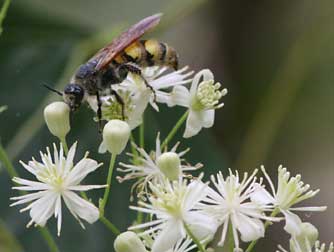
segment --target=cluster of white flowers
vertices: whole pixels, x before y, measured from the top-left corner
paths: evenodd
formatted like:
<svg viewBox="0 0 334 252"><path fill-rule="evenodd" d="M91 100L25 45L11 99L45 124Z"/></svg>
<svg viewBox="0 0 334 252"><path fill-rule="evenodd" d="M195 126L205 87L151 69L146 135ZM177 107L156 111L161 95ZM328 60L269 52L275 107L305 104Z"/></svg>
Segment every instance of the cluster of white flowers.
<svg viewBox="0 0 334 252"><path fill-rule="evenodd" d="M276 187L265 170L261 166L262 176L256 170L250 174L246 173L241 176L231 170L224 176L222 171L206 180L203 172L198 175L191 173L201 168L202 164L191 165L183 158L189 149L178 151L179 141L169 151L166 146L160 142L160 134L157 135L155 150L149 151L134 144L129 163L119 163L117 178L119 182L134 180L132 188L132 205L130 209L137 211L143 221L135 223L117 237L114 244L116 252L187 252L196 248L202 252L217 247L226 247L227 240L234 241L234 252L243 251L244 243L254 242L265 236L267 225L285 220L285 230L291 235L290 246L291 252L325 252L325 246L316 242L318 235L315 226L303 222L295 212L300 211L324 211L327 207L295 207L298 203L315 196L320 190L310 190L310 186L302 182L300 174L293 177L282 165L278 169L278 179ZM51 133L58 137L62 143L59 152L54 144L53 158L48 147L46 153L41 153L41 163L33 159L27 164L21 162L24 168L35 176L38 182L15 177L13 181L18 185L12 188L33 193L10 198L15 201L11 206L29 203L22 211L30 210L31 220L27 226L34 224L44 226L53 214L58 221L58 235L60 235L62 220L62 200L77 220L84 227L80 219L92 223L104 217L104 208L108 200L115 159L125 149L132 130L142 123L143 114L149 103L158 112L158 103L164 103L171 107L177 105L188 108L184 138L196 135L203 127L207 128L213 126L215 110L223 106L220 100L227 92L219 83L215 83L213 74L207 68L195 74L186 67L174 72L166 73L166 68L150 67L143 69L143 75L151 89L143 79L130 73L124 82L112 86L122 98L124 102L124 115L120 104L111 95L101 96L103 119L108 121L103 130L103 141L100 147L100 152L110 151L112 156L106 185L80 185L84 178L103 164L88 158L88 153L75 165L73 160L76 149L76 143L64 154L66 148L66 136L70 130L69 115L70 111L65 103L59 102L47 106L44 112L45 119ZM81 192L100 188L105 188L105 192L98 208ZM87 99L91 107L97 111L96 99ZM328 251L333 252L333 244L330 244ZM82 193L81 197L74 192ZM191 84L189 90L186 84ZM281 251L286 251L280 246Z"/></svg>
<svg viewBox="0 0 334 252"><path fill-rule="evenodd" d="M143 114L149 103L156 111L160 111L157 103L166 104L171 107L177 105L188 108L188 115L184 137L191 137L197 134L203 127L208 128L213 126L214 120L215 109L223 107L223 103L220 103L220 99L227 94L227 89L221 89L221 84L214 81L214 77L211 71L207 69L200 71L193 78L194 71L189 71L189 67L185 67L177 71L166 73L167 68L155 66L143 68L142 74L143 78L133 74L129 73L126 79L121 84L112 85L112 89L116 91L124 101L124 116L122 113L122 105L118 103L115 97L111 95L106 95L101 97L102 103L102 116L104 120L121 119L124 118L132 130L142 123ZM97 102L95 97L89 97L88 100L90 107L97 112ZM185 86L191 83L190 90Z"/></svg>

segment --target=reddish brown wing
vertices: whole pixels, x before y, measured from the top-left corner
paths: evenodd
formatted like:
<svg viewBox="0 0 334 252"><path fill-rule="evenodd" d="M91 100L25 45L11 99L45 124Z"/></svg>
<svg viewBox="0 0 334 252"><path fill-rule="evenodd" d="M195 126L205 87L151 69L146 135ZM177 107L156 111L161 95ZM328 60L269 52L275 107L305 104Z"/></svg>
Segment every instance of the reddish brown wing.
<svg viewBox="0 0 334 252"><path fill-rule="evenodd" d="M133 42L139 39L145 32L154 27L158 24L162 15L160 13L145 18L134 25L131 28L124 32L118 37L105 47L100 50L91 60L97 61L96 70L100 70L107 66L111 62L114 57L128 46Z"/></svg>

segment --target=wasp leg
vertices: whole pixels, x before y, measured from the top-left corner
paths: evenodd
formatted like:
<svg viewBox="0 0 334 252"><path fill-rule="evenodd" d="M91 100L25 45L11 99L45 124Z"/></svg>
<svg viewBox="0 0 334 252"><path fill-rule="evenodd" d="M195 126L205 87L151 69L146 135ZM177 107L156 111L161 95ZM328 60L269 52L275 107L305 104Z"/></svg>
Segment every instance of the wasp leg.
<svg viewBox="0 0 334 252"><path fill-rule="evenodd" d="M125 120L125 106L124 102L122 98L115 90L111 89L110 91L111 95L113 95L118 103L121 105L122 113L122 120Z"/></svg>
<svg viewBox="0 0 334 252"><path fill-rule="evenodd" d="M98 121L98 125L99 133L102 133L102 109L101 111L102 104L99 93L97 90L96 95L98 108L97 111Z"/></svg>
<svg viewBox="0 0 334 252"><path fill-rule="evenodd" d="M141 77L148 89L149 88L151 90L154 96L154 102L156 102L156 93L154 89L147 81L142 75L142 72L140 67L133 63L129 62L127 63L121 64L117 69L118 74L121 80L124 80L127 76L128 72L130 72L137 75Z"/></svg>

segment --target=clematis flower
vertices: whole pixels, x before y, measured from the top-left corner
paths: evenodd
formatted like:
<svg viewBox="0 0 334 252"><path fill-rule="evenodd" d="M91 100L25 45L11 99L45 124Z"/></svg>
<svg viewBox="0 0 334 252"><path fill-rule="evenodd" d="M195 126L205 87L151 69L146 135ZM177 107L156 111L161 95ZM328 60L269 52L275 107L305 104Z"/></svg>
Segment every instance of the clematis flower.
<svg viewBox="0 0 334 252"><path fill-rule="evenodd" d="M182 178L182 176L185 176L184 172L193 171L201 168L202 164L199 163L193 166L186 163L183 157L189 150L189 149L184 150L180 152L177 152L177 149L180 143L175 144L169 151L162 151L160 147L161 145L160 139L160 135L158 133L156 140L156 146L155 151L152 151L150 155L143 149L136 146L137 150L140 155L136 161L136 164L131 164L119 163L121 167L116 170L126 174L122 177L118 176L117 178L120 183L127 180L138 179L135 183L132 188L133 191L136 188L138 196L143 196L148 194L148 183L156 184L160 184L164 182L166 175L170 180L172 176L167 176L170 174L174 175L178 174L178 178ZM162 169L164 164L168 163L168 156L166 159L166 154L172 156L169 154L174 154L173 157L180 159L179 168L175 163L174 167L168 167L170 171L164 171L167 169ZM127 155L132 156L132 153Z"/></svg>
<svg viewBox="0 0 334 252"><path fill-rule="evenodd" d="M271 205L272 210L278 208L280 212L284 215L286 224L284 228L287 232L291 234L298 235L301 231L301 227L302 221L293 211L325 211L327 207L323 206L319 207L292 207L295 205L307 199L314 197L320 190L310 190L310 185L302 183L300 174L294 177L290 177L290 172L286 171L288 170L281 165L278 168L278 185L276 190L274 185L268 174L263 166L261 168L271 188L272 194L269 193L264 187L259 185L260 184L255 185L255 189L251 196L252 200L260 204Z"/></svg>
<svg viewBox="0 0 334 252"><path fill-rule="evenodd" d="M240 181L238 172L234 175L230 169L230 174L225 179L220 171L216 177L212 175L211 179L217 191L210 189L207 196L203 201L205 203L201 207L207 214L217 220L222 227L222 233L221 238L218 244L220 246L224 245L225 240L229 225L232 227L235 246L235 251L240 251L238 233L238 231L241 235L241 240L245 242L252 241L264 236L265 229L262 220L277 221L281 219L264 216L265 208L249 199L254 190L254 186L256 182L256 176L257 170L250 176L246 173L244 173L244 178Z"/></svg>
<svg viewBox="0 0 334 252"><path fill-rule="evenodd" d="M189 91L185 86L175 86L172 93L165 95L164 100L169 106L179 105L189 109L186 124L186 128L183 137L188 138L198 134L203 127L208 128L212 127L214 123L215 109L223 107L224 103L219 103L221 98L227 94L227 89L220 90L222 84L218 83L215 83L213 74L209 69L205 69L195 74Z"/></svg>
<svg viewBox="0 0 334 252"><path fill-rule="evenodd" d="M131 209L141 212L153 215L154 219L148 222L130 227L129 229L132 230L149 228L140 235L144 235L157 233L152 246L152 252L168 251L174 247L180 239L186 238L187 233L184 225L187 225L195 237L200 240L212 239L218 227L216 221L212 218L204 213L196 210L197 206L205 197L207 193L208 186L202 182L201 178L194 180L189 183L185 180L181 181L175 181L171 182L167 181L163 184L154 185L153 183L150 184L150 188L152 192L152 196L148 198L148 203L139 202L139 206L132 206Z"/></svg>
<svg viewBox="0 0 334 252"><path fill-rule="evenodd" d="M91 224L99 219L99 210L90 202L83 199L74 192L85 191L106 187L103 185L80 185L83 179L90 173L94 171L102 165L91 159L87 158L88 153L74 166L73 161L77 144L75 142L69 150L67 157L65 157L62 145L60 145L60 150L58 151L54 144L54 154L52 159L49 147L46 153L40 153L42 162L39 162L34 159L27 164L20 162L26 170L35 176L38 181L27 180L22 178L14 177L13 181L19 185L12 188L18 190L32 192L25 195L11 198L11 200L17 201L10 205L13 206L29 203L30 204L19 212L30 211L31 220L26 227L28 227L35 223L36 225L45 226L49 218L53 215L57 218L57 227L58 235L60 235L62 223L62 200L75 218L79 221L80 225L84 228L84 226L80 219L84 220Z"/></svg>
<svg viewBox="0 0 334 252"><path fill-rule="evenodd" d="M165 97L169 89L177 86L184 85L191 82L192 78L188 78L193 74L193 71L189 71L187 66L177 71L166 73L167 69L166 67L161 67L155 66L153 67L147 67L142 69L142 77L131 73L129 73L127 77L122 83L113 85L110 87L120 96L124 103L124 116L122 110L122 106L113 95L105 94L101 96L102 106L101 108L102 112L102 118L108 121L114 119L126 120L132 130L142 123L142 116L149 103L157 112L159 109L156 102L161 103L165 102ZM98 108L97 104L96 97L86 97L91 108L96 112ZM145 84L144 78L147 82Z"/></svg>
<svg viewBox="0 0 334 252"><path fill-rule="evenodd" d="M326 246L324 243L322 244L318 241L317 240L319 234L317 228L310 223L302 223L300 227L301 227L301 231L300 234L296 235L291 235L290 242L290 251L293 252L332 252L334 248L334 246L333 242L329 243L328 250L326 250ZM288 251L284 249L280 244L276 252L288 252Z"/></svg>

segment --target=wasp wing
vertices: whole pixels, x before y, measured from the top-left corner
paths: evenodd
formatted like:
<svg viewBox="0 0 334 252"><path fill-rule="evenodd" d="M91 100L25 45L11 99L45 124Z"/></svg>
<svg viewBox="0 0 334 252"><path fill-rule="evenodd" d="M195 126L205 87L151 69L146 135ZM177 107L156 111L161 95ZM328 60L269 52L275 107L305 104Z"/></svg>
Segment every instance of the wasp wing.
<svg viewBox="0 0 334 252"><path fill-rule="evenodd" d="M90 61L96 61L97 63L95 68L97 71L102 69L106 67L112 60L116 56L123 50L132 43L137 40L146 32L158 24L162 15L160 13L145 18L134 25L115 39L109 44L105 47L100 50Z"/></svg>

